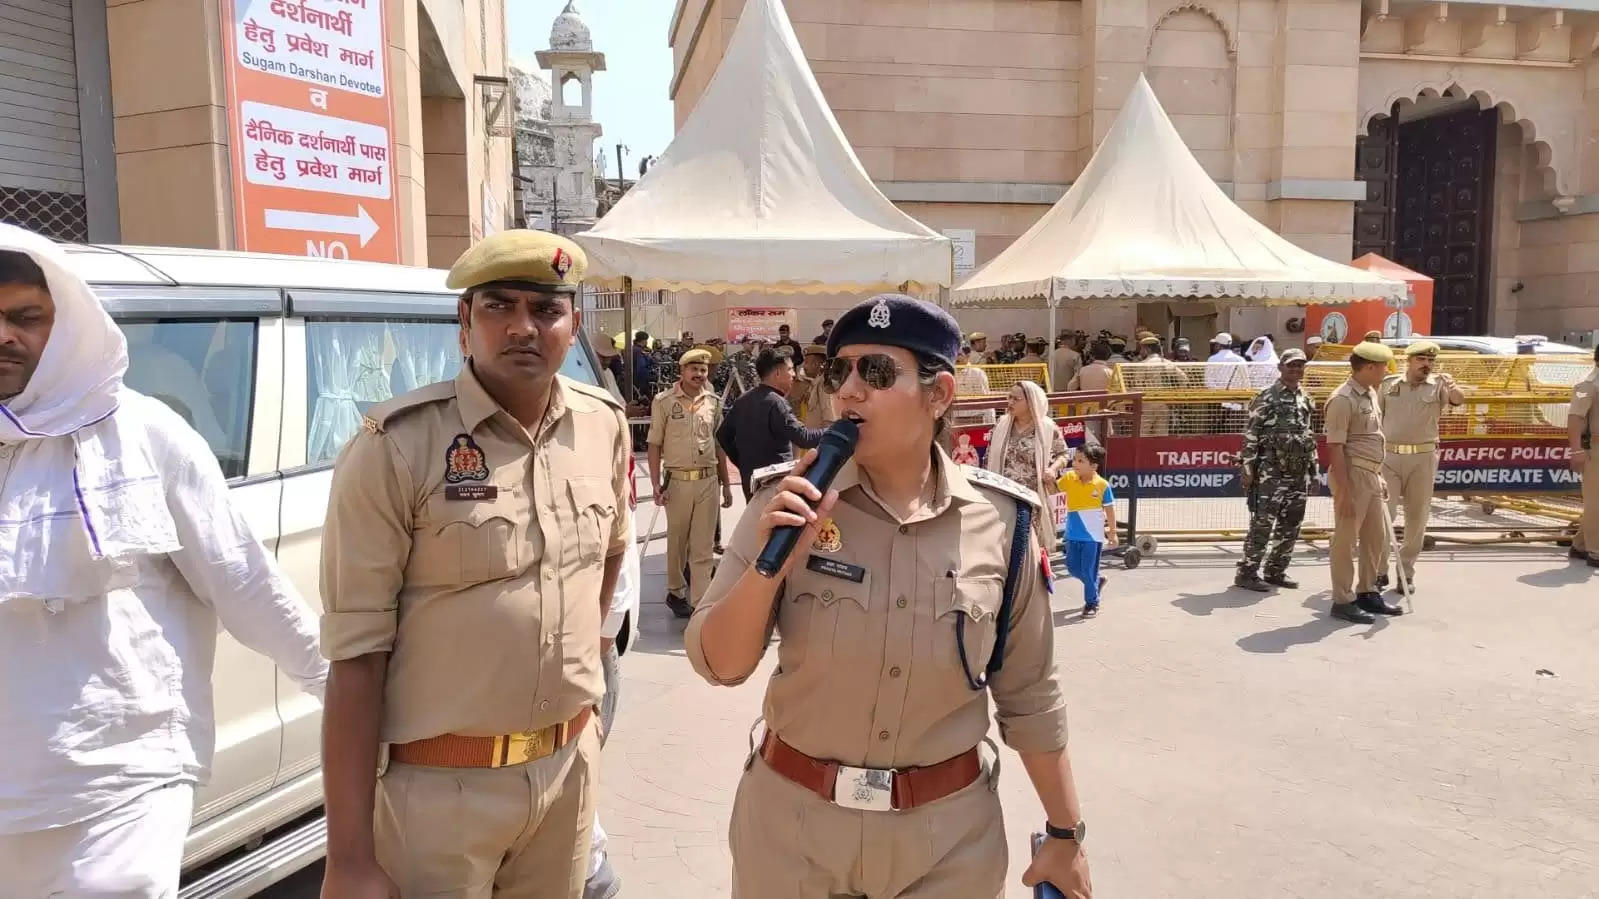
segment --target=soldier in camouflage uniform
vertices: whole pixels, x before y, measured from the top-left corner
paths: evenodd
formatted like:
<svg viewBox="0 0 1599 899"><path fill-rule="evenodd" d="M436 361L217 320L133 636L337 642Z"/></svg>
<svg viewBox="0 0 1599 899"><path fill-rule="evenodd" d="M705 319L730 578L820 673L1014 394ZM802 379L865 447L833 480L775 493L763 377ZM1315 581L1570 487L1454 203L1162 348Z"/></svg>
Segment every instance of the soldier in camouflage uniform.
<svg viewBox="0 0 1599 899"><path fill-rule="evenodd" d="M1307 361L1299 349L1284 350L1279 361L1280 380L1260 393L1252 403L1241 458L1243 487L1249 492L1251 521L1234 585L1263 593L1273 585L1293 589L1299 585L1285 574L1304 517L1308 492L1314 484L1317 468L1313 419L1314 403L1300 387ZM1264 578L1260 572L1264 557Z"/></svg>

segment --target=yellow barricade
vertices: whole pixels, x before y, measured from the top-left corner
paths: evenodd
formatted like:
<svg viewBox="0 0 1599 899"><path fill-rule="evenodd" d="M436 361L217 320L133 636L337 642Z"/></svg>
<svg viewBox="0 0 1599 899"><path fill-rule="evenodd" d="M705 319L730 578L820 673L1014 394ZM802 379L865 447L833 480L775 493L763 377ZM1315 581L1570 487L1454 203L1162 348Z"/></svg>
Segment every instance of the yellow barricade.
<svg viewBox="0 0 1599 899"><path fill-rule="evenodd" d="M1036 363L1021 363L1004 365L987 364L978 366L957 366L957 374L958 396L1002 395L1008 393L1013 385L1022 381L1032 381L1041 385L1047 393L1051 390L1049 368L1048 364ZM970 378L961 378L961 372L969 368L976 368L982 371L987 379L989 389L987 394L969 391Z"/></svg>

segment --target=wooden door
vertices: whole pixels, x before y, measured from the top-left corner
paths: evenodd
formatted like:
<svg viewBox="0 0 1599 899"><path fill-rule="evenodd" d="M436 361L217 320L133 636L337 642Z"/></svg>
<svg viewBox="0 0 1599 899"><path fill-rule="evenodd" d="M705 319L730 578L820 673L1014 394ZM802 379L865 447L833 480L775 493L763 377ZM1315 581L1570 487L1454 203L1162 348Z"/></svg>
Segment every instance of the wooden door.
<svg viewBox="0 0 1599 899"><path fill-rule="evenodd" d="M1486 333L1489 295L1488 266L1491 241L1492 168L1498 121L1496 111L1468 110L1399 125L1395 260L1435 279L1432 331L1441 335Z"/></svg>
<svg viewBox="0 0 1599 899"><path fill-rule="evenodd" d="M1397 140L1395 119L1389 115L1371 120L1366 135L1357 137L1356 154L1357 178L1366 182L1367 198L1355 204L1353 257L1358 258L1368 253L1375 253L1389 259L1394 259L1394 236L1395 192Z"/></svg>

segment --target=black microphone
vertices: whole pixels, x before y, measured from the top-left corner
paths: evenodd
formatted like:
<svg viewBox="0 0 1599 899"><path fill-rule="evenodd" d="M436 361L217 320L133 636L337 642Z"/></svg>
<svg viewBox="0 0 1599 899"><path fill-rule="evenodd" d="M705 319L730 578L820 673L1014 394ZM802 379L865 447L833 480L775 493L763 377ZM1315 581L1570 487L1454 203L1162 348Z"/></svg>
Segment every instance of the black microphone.
<svg viewBox="0 0 1599 899"><path fill-rule="evenodd" d="M839 419L828 428L821 439L816 457L803 477L824 495L845 463L852 457L859 434L858 425L851 419ZM796 526L779 526L774 528L765 546L754 563L755 570L766 577L774 577L783 567L788 557L794 549L803 528Z"/></svg>

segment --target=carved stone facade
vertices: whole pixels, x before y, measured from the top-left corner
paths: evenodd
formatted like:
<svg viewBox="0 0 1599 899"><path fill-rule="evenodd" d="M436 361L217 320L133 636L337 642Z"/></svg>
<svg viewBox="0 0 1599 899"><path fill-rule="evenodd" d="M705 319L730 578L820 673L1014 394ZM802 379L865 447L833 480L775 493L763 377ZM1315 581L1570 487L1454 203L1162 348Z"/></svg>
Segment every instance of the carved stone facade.
<svg viewBox="0 0 1599 899"><path fill-rule="evenodd" d="M525 158L519 161L524 186L522 211L529 226L570 234L591 228L599 215L594 182L596 143L603 133L601 125L593 120L593 74L606 69L605 54L595 51L589 31L577 7L576 0L571 0L553 22L549 49L537 53L538 64L549 72L550 104L540 130L548 130L549 159Z"/></svg>
<svg viewBox="0 0 1599 899"><path fill-rule="evenodd" d="M1443 159L1462 158L1478 218L1455 226L1447 251L1410 254L1417 266L1437 266L1472 312L1457 324L1498 334L1542 333L1554 338L1599 327L1599 14L1538 2L1505 5L1384 0L785 0L799 40L837 117L868 171L891 199L935 229L973 229L978 264L989 260L1030 226L1076 177L1110 127L1135 77L1146 74L1174 123L1209 174L1246 210L1303 247L1344 262L1373 238L1400 254L1399 206L1445 202L1447 191L1416 175ZM671 26L674 72L670 87L680 124L712 75L745 0L681 0ZM1131 329L1134 323L1284 334L1295 309L1205 310L1202 304L1148 304L1134 309L1066 313L1062 326ZM1366 148L1373 124L1396 140L1393 163L1419 183L1356 165L1357 147ZM1470 151L1439 145L1437 117L1482 113L1486 137L1469 141ZM1044 330L1044 314L1018 310L970 314L988 330ZM1367 200L1379 176L1395 181L1389 207ZM806 331L829 310L804 310L799 330ZM1436 210L1422 228L1448 226L1447 213ZM1364 226L1380 233L1355 234L1358 204Z"/></svg>

